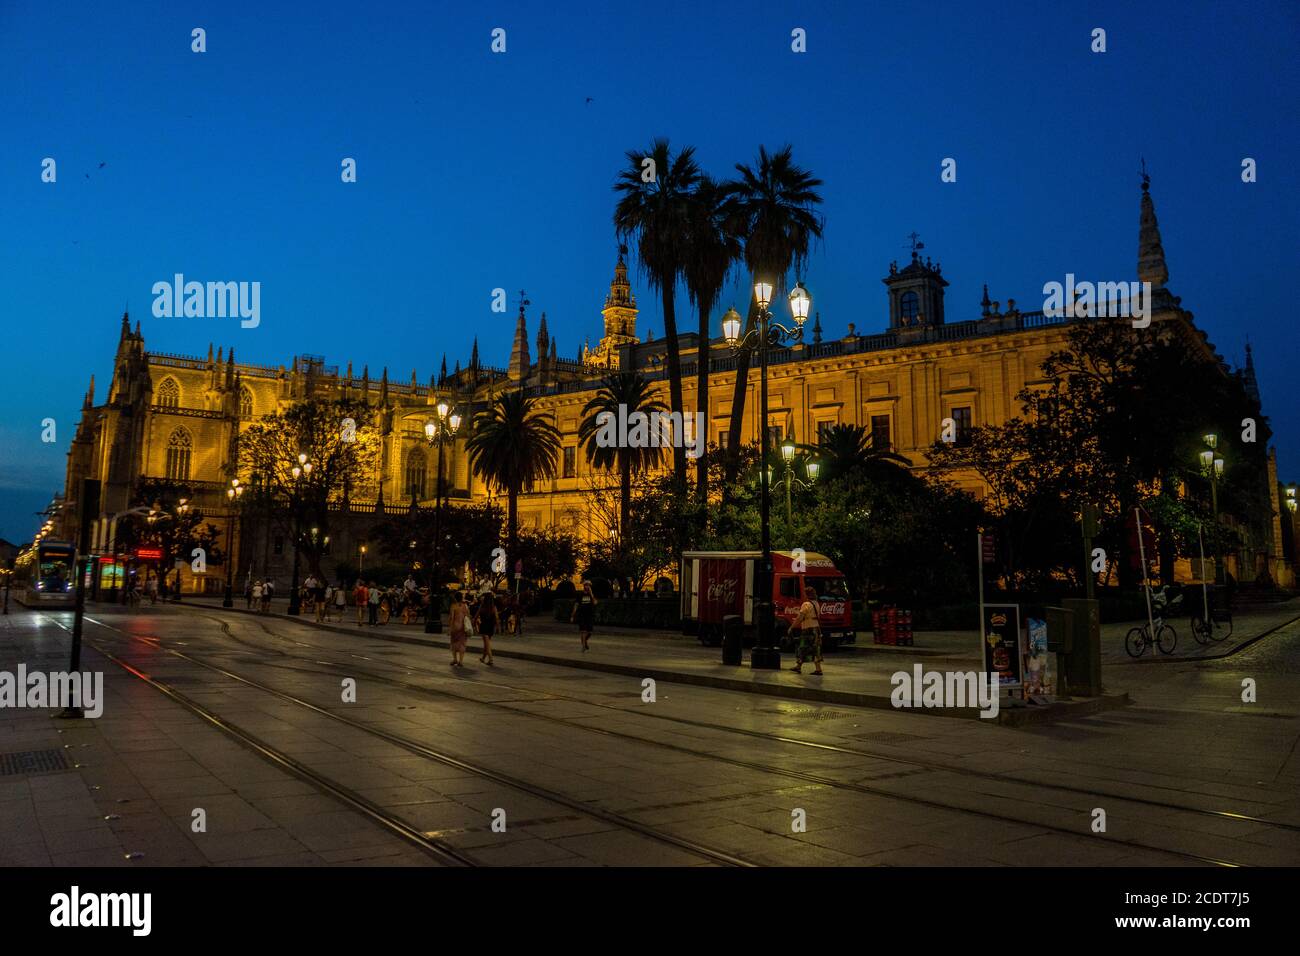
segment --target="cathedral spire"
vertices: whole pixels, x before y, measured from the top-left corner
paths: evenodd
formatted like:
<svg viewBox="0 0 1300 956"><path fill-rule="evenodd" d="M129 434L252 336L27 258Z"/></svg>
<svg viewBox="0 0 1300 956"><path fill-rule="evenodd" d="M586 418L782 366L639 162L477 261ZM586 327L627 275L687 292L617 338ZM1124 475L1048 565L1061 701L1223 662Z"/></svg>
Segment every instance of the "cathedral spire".
<svg viewBox="0 0 1300 956"><path fill-rule="evenodd" d="M94 406L95 385L95 381L93 373L91 373L88 390L85 398L84 405L85 408L90 408Z"/></svg>
<svg viewBox="0 0 1300 956"><path fill-rule="evenodd" d="M515 381L523 381L528 375L531 364L526 326L525 307L530 303L521 290L521 299L513 347L508 371L511 379Z"/></svg>
<svg viewBox="0 0 1300 956"><path fill-rule="evenodd" d="M120 341L125 340L130 334L129 312L124 311L121 322Z"/></svg>
<svg viewBox="0 0 1300 956"><path fill-rule="evenodd" d="M539 362L544 362L547 356L549 337L547 330L546 312L543 311L541 318L536 341Z"/></svg>
<svg viewBox="0 0 1300 956"><path fill-rule="evenodd" d="M387 368L384 366L381 377L380 398L380 405L386 407L388 403L388 383Z"/></svg>
<svg viewBox="0 0 1300 956"><path fill-rule="evenodd" d="M1261 405L1261 397L1253 361L1252 350L1248 341L1245 346L1245 367L1242 373L1243 386L1247 394L1257 406Z"/></svg>
<svg viewBox="0 0 1300 956"><path fill-rule="evenodd" d="M1168 272L1154 205L1149 192L1150 176L1146 173L1145 164L1143 160L1142 184L1138 260L1138 277L1140 281L1151 283L1153 289L1163 288L1168 279Z"/></svg>
<svg viewBox="0 0 1300 956"><path fill-rule="evenodd" d="M981 310L983 316L988 316L990 313L991 302L989 298L987 284L983 284L983 296L981 302Z"/></svg>
<svg viewBox="0 0 1300 956"><path fill-rule="evenodd" d="M438 382L440 387L445 387L447 380L447 373L446 356L444 351L442 356Z"/></svg>

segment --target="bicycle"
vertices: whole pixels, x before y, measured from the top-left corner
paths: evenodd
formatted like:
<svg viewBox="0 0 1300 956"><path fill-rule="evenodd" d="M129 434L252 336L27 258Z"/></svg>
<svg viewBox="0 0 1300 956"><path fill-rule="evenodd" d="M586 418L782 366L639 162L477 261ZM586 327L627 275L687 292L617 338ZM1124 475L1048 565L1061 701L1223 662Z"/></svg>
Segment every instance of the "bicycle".
<svg viewBox="0 0 1300 956"><path fill-rule="evenodd" d="M1190 621L1192 633L1199 644L1207 645L1212 641L1216 642L1224 640L1231 635L1233 628L1233 618L1230 610L1225 609L1212 608L1209 615L1209 621L1205 620L1203 614L1192 613Z"/></svg>
<svg viewBox="0 0 1300 956"><path fill-rule="evenodd" d="M1164 655L1172 654L1175 648L1177 639L1176 629L1159 618L1154 620L1155 628L1155 636L1153 641L1148 623L1131 629L1126 636L1125 649L1131 658L1140 658L1147 647L1154 643Z"/></svg>

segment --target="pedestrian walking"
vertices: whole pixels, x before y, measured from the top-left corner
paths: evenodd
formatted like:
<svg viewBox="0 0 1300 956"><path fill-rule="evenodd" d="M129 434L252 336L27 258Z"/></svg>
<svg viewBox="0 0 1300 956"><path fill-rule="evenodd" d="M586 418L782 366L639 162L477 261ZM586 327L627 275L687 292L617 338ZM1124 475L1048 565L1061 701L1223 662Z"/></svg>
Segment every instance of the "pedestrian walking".
<svg viewBox="0 0 1300 956"><path fill-rule="evenodd" d="M324 588L320 589L318 599L316 602L316 619L318 623L328 620L328 609L332 603L335 588L327 584Z"/></svg>
<svg viewBox="0 0 1300 956"><path fill-rule="evenodd" d="M338 615L339 623L343 623L346 614L347 596L347 590L341 580L333 593L333 606Z"/></svg>
<svg viewBox="0 0 1300 956"><path fill-rule="evenodd" d="M822 665L822 636L820 627L818 597L814 589L809 588L806 601L800 608L795 624L799 629L799 642L796 665L791 669L797 673L802 673L802 665L810 655L815 665L814 675L819 676L823 674Z"/></svg>
<svg viewBox="0 0 1300 956"><path fill-rule="evenodd" d="M263 588L263 609L265 613L269 613L272 600L273 600L275 587L272 579L269 578L265 580Z"/></svg>
<svg viewBox="0 0 1300 956"><path fill-rule="evenodd" d="M259 613L265 613L265 607L263 603L264 588L263 583L260 579L253 584L251 592L251 598L252 602L256 603Z"/></svg>
<svg viewBox="0 0 1300 956"><path fill-rule="evenodd" d="M597 601L594 595L590 581L582 581L583 591L575 602L571 615L571 622L577 622L583 652L589 651L589 643L594 623L594 611Z"/></svg>
<svg viewBox="0 0 1300 956"><path fill-rule="evenodd" d="M482 596L475 619L475 627L482 637L483 651L480 660L489 666L493 666L493 660L491 640L497 630L498 622L498 613L493 595L489 593Z"/></svg>
<svg viewBox="0 0 1300 956"><path fill-rule="evenodd" d="M250 575L246 580L244 591L244 595L246 600L246 609L251 609L253 601L253 583Z"/></svg>
<svg viewBox="0 0 1300 956"><path fill-rule="evenodd" d="M370 581L367 589L368 593L367 601L369 614L368 623L372 626L378 626L378 618L380 603L382 599L382 591L374 581Z"/></svg>
<svg viewBox="0 0 1300 956"><path fill-rule="evenodd" d="M362 626L364 622L364 617L368 604L368 590L363 580L358 578L353 593L353 598L357 611L357 625Z"/></svg>
<svg viewBox="0 0 1300 956"><path fill-rule="evenodd" d="M467 628L469 616L469 609L461 592L453 592L449 613L449 625L450 647L452 658L451 667L462 667L468 639Z"/></svg>

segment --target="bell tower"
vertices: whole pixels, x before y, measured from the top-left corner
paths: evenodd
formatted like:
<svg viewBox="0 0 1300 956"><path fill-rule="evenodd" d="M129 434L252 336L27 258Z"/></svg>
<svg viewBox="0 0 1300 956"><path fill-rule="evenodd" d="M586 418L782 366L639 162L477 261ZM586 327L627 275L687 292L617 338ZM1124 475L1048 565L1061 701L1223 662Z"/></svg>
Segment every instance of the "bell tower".
<svg viewBox="0 0 1300 956"><path fill-rule="evenodd" d="M631 290L625 258L627 246L620 246L615 272L602 312L604 323L604 336L595 350L584 350L584 360L618 367L618 349L625 345L639 343L636 333L636 320L638 313L635 297Z"/></svg>
<svg viewBox="0 0 1300 956"><path fill-rule="evenodd" d="M914 232L911 236L911 263L900 271L896 262L891 263L889 275L881 281L888 287L890 302L890 330L944 324L944 290L948 284L941 276L941 265L919 257L919 251L925 247Z"/></svg>

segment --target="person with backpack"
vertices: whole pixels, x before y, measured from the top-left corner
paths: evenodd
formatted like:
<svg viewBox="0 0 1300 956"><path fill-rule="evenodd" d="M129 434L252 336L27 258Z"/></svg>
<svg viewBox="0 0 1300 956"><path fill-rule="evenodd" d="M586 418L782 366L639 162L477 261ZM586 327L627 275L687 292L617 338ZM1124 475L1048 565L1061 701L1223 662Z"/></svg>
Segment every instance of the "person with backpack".
<svg viewBox="0 0 1300 956"><path fill-rule="evenodd" d="M800 641L797 654L797 661L792 670L797 673L801 673L804 660L811 656L815 666L814 676L823 675L822 664L822 637L819 620L818 594L809 587L807 594L807 598L801 607L793 625L798 628Z"/></svg>
<svg viewBox="0 0 1300 956"><path fill-rule="evenodd" d="M495 633L498 623L498 613L493 595L489 593L482 596L475 619L475 628L481 634L483 643L483 653L479 660L493 667L491 640Z"/></svg>

